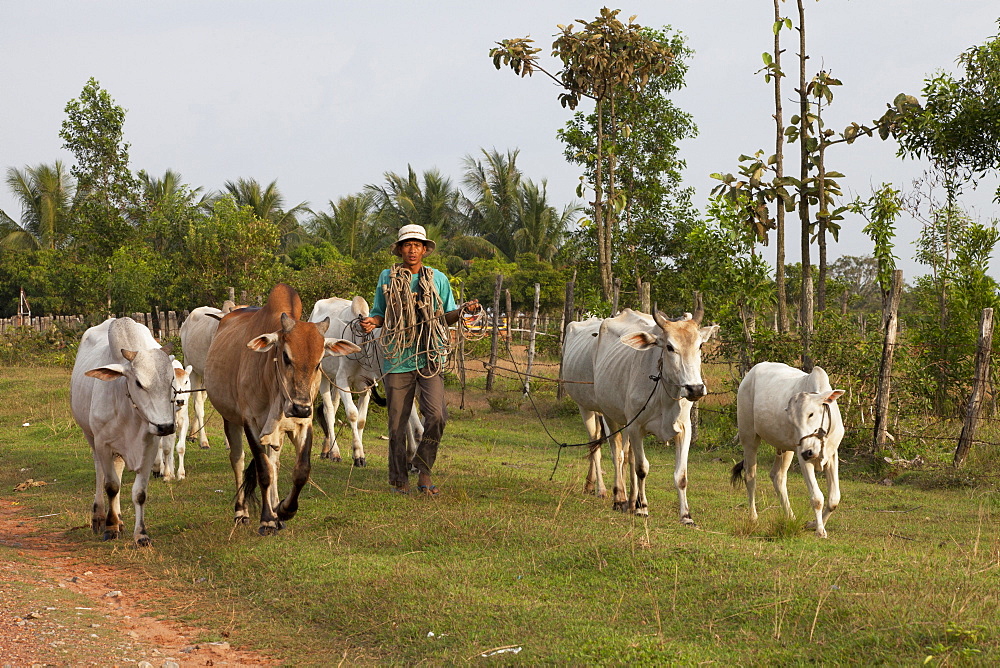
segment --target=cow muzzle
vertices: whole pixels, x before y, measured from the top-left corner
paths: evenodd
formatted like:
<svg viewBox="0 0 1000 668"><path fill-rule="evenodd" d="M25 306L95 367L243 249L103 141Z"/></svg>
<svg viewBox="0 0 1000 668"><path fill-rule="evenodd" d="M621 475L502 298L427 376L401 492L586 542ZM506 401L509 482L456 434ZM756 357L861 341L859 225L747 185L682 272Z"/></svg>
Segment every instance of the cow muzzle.
<svg viewBox="0 0 1000 668"><path fill-rule="evenodd" d="M691 401L696 401L703 397L707 394L706 386L703 384L690 384L682 386L683 392L683 397Z"/></svg>
<svg viewBox="0 0 1000 668"><path fill-rule="evenodd" d="M173 434L175 431L175 425L172 421L171 423L162 423L151 425L153 433L158 436L167 436Z"/></svg>
<svg viewBox="0 0 1000 668"><path fill-rule="evenodd" d="M292 403L289 409L285 411L285 416L289 418L309 418L312 414L312 407L306 404Z"/></svg>

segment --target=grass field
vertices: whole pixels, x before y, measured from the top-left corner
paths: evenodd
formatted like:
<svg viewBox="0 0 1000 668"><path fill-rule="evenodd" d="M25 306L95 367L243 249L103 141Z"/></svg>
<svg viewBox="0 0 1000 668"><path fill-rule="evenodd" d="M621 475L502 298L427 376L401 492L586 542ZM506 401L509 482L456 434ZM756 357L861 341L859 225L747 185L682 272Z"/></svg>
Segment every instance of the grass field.
<svg viewBox="0 0 1000 668"><path fill-rule="evenodd" d="M703 427L689 466L689 496L697 529L680 525L672 482L673 448L651 447L650 518L642 519L612 511L610 501L582 495L586 463L580 449L565 450L555 469L557 449L530 410L494 412L476 389L462 412L455 401L435 472L441 498L401 497L388 494L383 413L374 409L366 434L367 468L313 458L312 484L304 490L299 513L277 537L260 538L252 527L232 529L232 481L218 417L209 410L212 450L188 449L187 480L151 483L146 519L154 547L137 549L127 541L102 542L89 531L94 474L89 448L69 414L67 369L14 367L0 370L0 497L24 504L65 535L66 543L96 562L139 571L170 593L158 613L214 630L212 638L267 652L290 665L430 664L539 665L701 664L744 665L806 664L993 665L1000 663L1000 494L994 486L924 485L916 474L890 487L867 478L848 452L843 453L842 505L828 522L828 541L800 528L809 515L802 477L793 469L788 482L799 522L783 522L770 485L759 485L761 518L755 527L746 521L745 491L729 487L729 469L740 456L721 428ZM552 437L565 443L586 440L581 422L551 398L539 399ZM50 483L18 493L10 490L28 477ZM126 487L123 505L128 536L133 518Z"/></svg>

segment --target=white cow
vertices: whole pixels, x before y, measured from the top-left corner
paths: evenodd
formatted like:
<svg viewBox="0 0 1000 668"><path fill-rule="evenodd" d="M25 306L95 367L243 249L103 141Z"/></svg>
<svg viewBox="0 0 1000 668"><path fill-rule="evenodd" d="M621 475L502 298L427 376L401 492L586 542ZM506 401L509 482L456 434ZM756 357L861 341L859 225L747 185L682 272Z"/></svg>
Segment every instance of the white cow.
<svg viewBox="0 0 1000 668"><path fill-rule="evenodd" d="M137 474L131 490L135 511L134 541L139 545L147 545L151 542L144 523L144 508L149 477L162 441L168 439L175 431L172 382L174 375L168 351L159 346L148 329L129 318L110 319L86 331L81 341L71 378L70 398L73 416L82 429L91 447L96 471L96 488L92 512L92 529L96 533L103 531L105 539L117 538L124 529L121 519L120 499L121 475L126 466ZM105 493L108 501L107 509L104 504Z"/></svg>
<svg viewBox="0 0 1000 668"><path fill-rule="evenodd" d="M594 404L604 416L611 432L622 429L622 449L631 456L631 482L626 500L622 453L615 452L614 508L648 516L645 482L649 472L649 463L644 453L643 436L653 434L664 442L672 438L676 448L674 479L679 498L679 513L682 524L693 524L687 500L687 462L691 436L691 404L707 393L701 374L701 346L719 330L718 325L700 327L704 309L699 308L693 317L674 321L657 312L652 317L628 309L601 324L594 361Z"/></svg>
<svg viewBox="0 0 1000 668"><path fill-rule="evenodd" d="M592 317L587 320L570 322L565 329L560 370L560 375L565 391L577 404L591 443L589 455L590 465L584 491L603 498L607 495L601 467L601 441L609 432L597 403L594 388L594 360L597 349L597 340L603 318ZM624 456L620 441L621 435L616 433L613 448L614 456ZM616 469L622 466L616 461Z"/></svg>
<svg viewBox="0 0 1000 668"><path fill-rule="evenodd" d="M163 439L161 449L154 464L154 473L158 473L165 481L186 479L185 461L186 447L186 438L190 427L188 399L191 393L191 379L192 365L184 366L171 356L174 375L173 384L175 420L175 437ZM174 458L175 452L177 460L176 470Z"/></svg>
<svg viewBox="0 0 1000 668"><path fill-rule="evenodd" d="M827 538L825 522L840 502L838 449L845 432L837 400L845 391L832 389L826 372L817 365L809 374L781 363L762 362L754 366L741 381L737 396L738 428L744 459L732 469L732 481L735 486L743 478L747 488L751 520L756 521L755 489L758 445L762 439L777 450L770 477L787 517L794 518L787 491L787 472L794 456L798 458L816 519L806 524L809 529L813 526L820 537ZM826 504L815 475L816 470L825 471L828 489Z"/></svg>
<svg viewBox="0 0 1000 668"><path fill-rule="evenodd" d="M181 325L180 332L181 345L186 363L192 367L191 384L196 391L192 393L191 401L194 407L194 418L191 425L192 433L196 434L201 448L206 449L210 448L205 425L204 408L206 394L204 390L204 372L208 354L212 340L218 328L220 318L235 308L234 304L227 300L222 310L207 305L194 309Z"/></svg>
<svg viewBox="0 0 1000 668"><path fill-rule="evenodd" d="M341 402L352 433L352 453L354 466L365 466L366 459L362 440L374 383L382 374L373 339L378 337L380 330L375 330L372 337L367 337L353 326L359 318L369 315L369 305L363 297L357 295L352 301L335 297L316 301L309 322L322 322L326 317L330 319L330 335L351 341L363 348L361 352L349 355L324 357L322 363L323 375L320 388L323 410L319 421L326 434L319 457L341 462L342 458L336 436L335 416ZM415 407L411 411L408 432L408 453L415 453L423 428Z"/></svg>

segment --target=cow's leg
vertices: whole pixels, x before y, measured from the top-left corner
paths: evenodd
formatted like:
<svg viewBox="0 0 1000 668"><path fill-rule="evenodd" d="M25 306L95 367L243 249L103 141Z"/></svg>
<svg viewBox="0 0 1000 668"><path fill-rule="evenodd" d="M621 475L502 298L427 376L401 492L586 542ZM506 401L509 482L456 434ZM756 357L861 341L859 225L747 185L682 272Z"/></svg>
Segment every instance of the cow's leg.
<svg viewBox="0 0 1000 668"><path fill-rule="evenodd" d="M603 421L599 413L580 408L580 413L590 439L593 442L589 449L589 468L584 490L586 494L592 493L601 498L606 497L606 489L603 479L601 464L602 454Z"/></svg>
<svg viewBox="0 0 1000 668"><path fill-rule="evenodd" d="M614 435L610 437L615 471L613 490L613 509L624 512L628 510L628 497L625 476L626 457L629 455L627 442L620 431L618 425L609 421L605 420L606 429Z"/></svg>
<svg viewBox="0 0 1000 668"><path fill-rule="evenodd" d="M92 531L96 534L100 534L104 532L107 511L105 504L105 464L103 458L94 446L93 440L88 437L91 445L95 469L95 479L96 479L94 500L92 506Z"/></svg>
<svg viewBox="0 0 1000 668"><path fill-rule="evenodd" d="M105 446L100 448L99 463L102 468L103 486L103 491L107 498L107 512L102 523L104 530L103 536L105 540L117 539L124 528L121 518L120 503L121 473L124 467L124 462L116 458L109 448Z"/></svg>
<svg viewBox="0 0 1000 668"><path fill-rule="evenodd" d="M176 479L181 480L186 479L185 460L187 435L190 428L190 422L188 408L186 405L178 411L176 421L177 426L176 443L174 447L176 451L177 458Z"/></svg>
<svg viewBox="0 0 1000 668"><path fill-rule="evenodd" d="M770 475L775 490L785 514L789 518L794 518L795 516L789 500L787 488L787 473L795 454L793 450L776 452Z"/></svg>
<svg viewBox="0 0 1000 668"><path fill-rule="evenodd" d="M242 426L224 419L224 431L229 452L229 457L234 476L236 492L234 506L234 523L239 524L249 524L250 520L245 492L243 488L243 477L245 462L245 455L242 440Z"/></svg>
<svg viewBox="0 0 1000 668"><path fill-rule="evenodd" d="M262 535L273 535L284 527L276 513L277 501L278 462L280 458L280 451L284 436L282 432L273 432L269 434L262 440L258 440L250 427L244 429L253 458L256 473L261 492L261 512L258 533Z"/></svg>
<svg viewBox="0 0 1000 668"><path fill-rule="evenodd" d="M804 476L807 489L810 498L810 502L815 515L815 527L816 533L819 537L826 538L827 534L824 524L824 497L815 476L815 467L812 460L805 460L800 453L798 460Z"/></svg>
<svg viewBox="0 0 1000 668"><path fill-rule="evenodd" d="M629 493L629 507L637 516L648 516L648 503L645 488L646 479L649 473L649 463L644 452L644 445L641 430L634 425L628 428L625 433L631 452L632 464L631 468L633 485Z"/></svg>
<svg viewBox="0 0 1000 668"><path fill-rule="evenodd" d="M678 495L680 520L682 524L692 525L696 524L691 517L687 496L688 479L687 474L687 466L691 437L691 420L690 413L692 404L687 401L682 401L680 415L674 426L676 433L674 437L675 447L675 463L674 480Z"/></svg>
<svg viewBox="0 0 1000 668"><path fill-rule="evenodd" d="M424 427L416 406L416 401L411 406L410 414L407 420L406 431L406 457L408 465L408 469L410 473L416 473L417 469L413 462L419 444L423 437Z"/></svg>
<svg viewBox="0 0 1000 668"><path fill-rule="evenodd" d="M200 448L207 449L210 447L205 422L205 403L207 392L203 391L191 392L191 399L194 406L194 412L195 416L191 429L197 436ZM192 387L201 390L204 386L204 380L202 375L192 371L191 376Z"/></svg>
<svg viewBox="0 0 1000 668"><path fill-rule="evenodd" d="M358 395L357 405L353 399L353 394L345 392L342 398L349 423L352 428L354 466L366 466L366 461L363 443L363 434L366 424L370 395L370 391L366 391Z"/></svg>
<svg viewBox="0 0 1000 668"><path fill-rule="evenodd" d="M312 434L311 425L299 425L292 435L296 448L296 460L292 475L292 486L287 496L277 507L276 513L279 520L286 521L291 519L296 514L298 507L298 498L303 487L308 483L311 464Z"/></svg>
<svg viewBox="0 0 1000 668"><path fill-rule="evenodd" d="M743 447L743 474L748 496L748 508L751 521L756 522L758 518L755 499L757 471L757 461L760 439L756 433L745 433L740 429L740 437Z"/></svg>
<svg viewBox="0 0 1000 668"><path fill-rule="evenodd" d="M165 481L173 481L175 474L173 456L173 443L172 438L167 438L157 439L159 442L156 449L156 453L152 469L152 474L161 476Z"/></svg>
<svg viewBox="0 0 1000 668"><path fill-rule="evenodd" d="M152 444L144 450L141 464L133 482L131 496L135 514L135 521L133 533L133 539L138 546L149 546L151 542L144 521L144 509L147 498L148 483L157 451L162 452L165 445L172 446L173 436L155 437Z"/></svg>
<svg viewBox="0 0 1000 668"><path fill-rule="evenodd" d="M335 392L327 379L324 375L321 380L320 395L323 406L322 426L325 432L324 441L321 450L320 458L338 462L342 461L340 450L336 440L336 413L340 400L339 391Z"/></svg>
<svg viewBox="0 0 1000 668"><path fill-rule="evenodd" d="M831 513L838 507L840 500L839 475L839 457L836 450L823 469L827 479L827 497L821 519L821 522L813 520L806 523L805 528L810 529L817 529L817 533L824 537L826 536L825 525ZM819 530L820 526L823 529L822 534Z"/></svg>

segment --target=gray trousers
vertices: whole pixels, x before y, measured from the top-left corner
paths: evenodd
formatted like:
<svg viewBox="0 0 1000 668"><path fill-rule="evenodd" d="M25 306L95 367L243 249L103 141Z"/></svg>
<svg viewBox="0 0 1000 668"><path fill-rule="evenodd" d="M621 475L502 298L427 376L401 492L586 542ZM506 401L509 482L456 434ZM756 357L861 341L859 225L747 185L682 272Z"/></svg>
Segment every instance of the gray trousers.
<svg viewBox="0 0 1000 668"><path fill-rule="evenodd" d="M418 446L413 462L418 471L429 475L436 459L439 443L443 433L447 417L443 379L440 373L428 378L415 371L386 374L384 378L387 406L389 438L388 459L389 483L397 487L408 483L408 466L406 454L406 428L417 387L421 391L419 407L424 429L423 437Z"/></svg>

